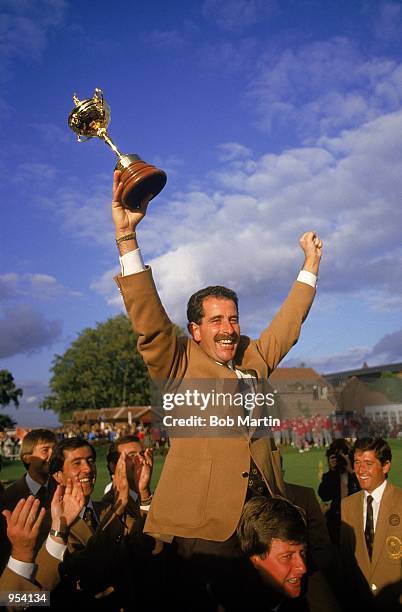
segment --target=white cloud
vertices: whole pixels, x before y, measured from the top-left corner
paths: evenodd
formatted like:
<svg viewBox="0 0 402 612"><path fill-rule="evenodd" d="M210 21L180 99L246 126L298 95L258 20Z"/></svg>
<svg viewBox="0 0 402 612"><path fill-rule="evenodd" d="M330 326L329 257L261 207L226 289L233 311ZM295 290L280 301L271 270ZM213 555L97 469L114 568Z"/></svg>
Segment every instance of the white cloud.
<svg viewBox="0 0 402 612"><path fill-rule="evenodd" d="M153 266L164 304L174 320L182 324L186 298L194 291L209 284L226 284L239 292L242 304L247 299L258 309L265 303L266 312L273 308L285 294L302 262L302 254L297 244L299 236L308 229L317 229L324 241L324 255L320 280L320 293L358 297L371 306L377 294L390 299L402 291L400 233L402 222L400 195L402 191L402 152L400 135L402 131L402 111L380 117L356 129L342 132L335 138L322 138L312 146L291 149L277 155L269 154L257 158L250 164L237 160L222 162L221 170L208 178L209 191L178 193L172 201L153 215L151 205L147 219L139 230L140 243L147 262ZM255 319L255 331L259 329L260 321Z"/></svg>
<svg viewBox="0 0 402 612"><path fill-rule="evenodd" d="M55 277L46 274L38 273L25 273L23 274L11 273L0 275L0 302L11 300L20 299L29 296L37 300L44 300L53 299L60 296L80 297L80 293L60 284Z"/></svg>
<svg viewBox="0 0 402 612"><path fill-rule="evenodd" d="M90 288L104 297L108 305L115 307L123 311L125 310L122 297L114 280L114 276L120 272L119 268L115 268L105 272L100 278L96 279L90 284Z"/></svg>
<svg viewBox="0 0 402 612"><path fill-rule="evenodd" d="M339 37L326 41L314 41L295 50L288 49L275 56L271 51L263 54L256 70L250 79L248 95L253 108L257 113L259 126L267 130L281 133L289 139L289 134L310 140L321 134L333 135L341 128L350 128L371 120L384 113L396 110L400 107L402 99L402 86L401 65L393 61L382 58L367 59L359 49L355 43L346 38Z"/></svg>
<svg viewBox="0 0 402 612"><path fill-rule="evenodd" d="M222 162L227 162L235 160L243 160L249 158L253 152L249 148L241 144L234 142L229 142L218 145L219 155L219 160Z"/></svg>
<svg viewBox="0 0 402 612"><path fill-rule="evenodd" d="M311 367L320 372L330 372L361 368L365 362L370 366L374 366L381 364L397 363L402 361L402 329L386 335L371 348L367 347L353 347L349 348L344 351L322 356L312 359L308 356L300 356L296 359L292 358L285 360L284 365L290 367L298 366L302 361L306 367Z"/></svg>
<svg viewBox="0 0 402 612"><path fill-rule="evenodd" d="M305 367L311 367L321 373L328 373L336 371L361 368L371 351L366 347L352 347L344 351L335 353L330 355L319 357L316 359L312 359L308 356L305 357L301 356L296 359L294 358L286 359L281 365L285 367L298 367L302 362Z"/></svg>

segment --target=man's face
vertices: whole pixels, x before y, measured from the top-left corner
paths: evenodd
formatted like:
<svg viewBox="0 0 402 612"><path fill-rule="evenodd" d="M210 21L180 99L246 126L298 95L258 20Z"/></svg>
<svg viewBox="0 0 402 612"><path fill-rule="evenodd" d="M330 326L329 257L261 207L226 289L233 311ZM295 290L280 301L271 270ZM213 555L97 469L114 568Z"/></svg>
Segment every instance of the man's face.
<svg viewBox="0 0 402 612"><path fill-rule="evenodd" d="M49 463L52 452L54 446L54 442L39 441L34 447L31 454L24 455L24 461L29 464L28 471L31 476L34 480L38 479L41 481L47 479L49 471Z"/></svg>
<svg viewBox="0 0 402 612"><path fill-rule="evenodd" d="M301 592L301 582L303 577L306 572L305 555L305 546L304 544L272 539L270 550L263 559L259 555L254 555L250 558L253 564L259 572L264 581L268 583L287 597L294 598L298 597Z"/></svg>
<svg viewBox="0 0 402 612"><path fill-rule="evenodd" d="M125 443L118 445L117 449L119 453L126 451L126 468L127 478L129 485L130 489L137 490L137 480L135 476L137 463L136 462L136 458L142 450L141 444L137 442L133 441L131 442Z"/></svg>
<svg viewBox="0 0 402 612"><path fill-rule="evenodd" d="M85 498L87 502L92 493L96 479L96 465L91 446L83 446L76 449L68 450L64 450L64 462L62 470L53 475L59 484L66 485L69 478L74 482L80 482L82 486Z"/></svg>
<svg viewBox="0 0 402 612"><path fill-rule="evenodd" d="M369 493L371 493L384 482L386 475L390 471L391 464L388 460L383 466L377 457L374 450L366 451L361 451L357 450L354 455L354 469L361 488Z"/></svg>
<svg viewBox="0 0 402 612"><path fill-rule="evenodd" d="M190 323L190 331L194 339L205 352L216 361L220 363L227 363L234 358L239 343L240 335L240 329L237 309L235 304L231 299L211 297L203 299L203 309L204 315L200 324Z"/></svg>

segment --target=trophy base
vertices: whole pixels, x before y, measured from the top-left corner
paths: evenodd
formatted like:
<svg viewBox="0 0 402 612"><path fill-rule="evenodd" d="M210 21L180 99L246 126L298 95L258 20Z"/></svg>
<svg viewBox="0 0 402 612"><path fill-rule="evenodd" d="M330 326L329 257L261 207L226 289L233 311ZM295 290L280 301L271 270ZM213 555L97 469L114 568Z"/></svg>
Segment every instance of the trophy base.
<svg viewBox="0 0 402 612"><path fill-rule="evenodd" d="M162 190L166 183L167 179L165 172L146 162L138 158L130 163L129 166L122 170L120 179L123 184L122 200L125 207L131 210L135 210L139 208L143 200L151 194L153 198Z"/></svg>

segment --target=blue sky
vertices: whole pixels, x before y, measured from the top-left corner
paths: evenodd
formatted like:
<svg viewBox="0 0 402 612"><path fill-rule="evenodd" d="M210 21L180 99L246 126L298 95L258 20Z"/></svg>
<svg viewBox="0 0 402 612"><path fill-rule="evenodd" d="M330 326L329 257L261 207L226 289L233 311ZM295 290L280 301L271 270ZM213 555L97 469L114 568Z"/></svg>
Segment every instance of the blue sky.
<svg viewBox="0 0 402 612"><path fill-rule="evenodd" d="M155 2L84 3L77 0L0 0L0 165L1 177L0 368L8 368L25 392L20 410L10 412L23 424L55 423L53 416L36 408L46 391L53 355L63 353L81 330L120 312L123 307L111 277L118 269L109 208L114 155L99 139L79 144L66 124L75 91L81 99L91 96L95 87L102 87L112 110L110 134L122 151L138 154L167 171L168 185L151 205L138 237L146 260L152 264L163 300L173 320L183 325L186 299L194 290L209 284L226 284L239 292L242 331L254 336L272 316L303 262L297 242L303 232L314 227L326 243L317 299L298 344L288 357L288 366L302 362L324 372L402 360L401 196L402 192L402 2L322 0L215 0Z"/></svg>

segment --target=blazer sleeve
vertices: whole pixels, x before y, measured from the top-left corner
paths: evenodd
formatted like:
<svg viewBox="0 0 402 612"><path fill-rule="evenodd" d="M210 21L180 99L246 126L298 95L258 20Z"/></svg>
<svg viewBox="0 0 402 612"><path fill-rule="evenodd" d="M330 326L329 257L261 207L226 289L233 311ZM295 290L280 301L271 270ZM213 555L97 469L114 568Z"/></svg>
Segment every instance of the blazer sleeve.
<svg viewBox="0 0 402 612"><path fill-rule="evenodd" d="M152 379L158 381L164 381L183 377L186 367L186 346L188 339L184 338L178 339L174 326L165 311L156 289L150 267L144 271L124 277L118 275L115 279L121 291L128 314L134 330L139 335L137 346L147 366Z"/></svg>
<svg viewBox="0 0 402 612"><path fill-rule="evenodd" d="M269 370L273 371L288 352L297 342L301 331L301 326L308 314L316 293L315 289L308 284L296 281L293 285L286 299L270 324L262 333L256 343L259 351L268 366Z"/></svg>
<svg viewBox="0 0 402 612"><path fill-rule="evenodd" d="M32 592L41 590L39 586L32 582L27 579L20 576L13 571L6 567L2 573L0 577L0 591L27 591Z"/></svg>

